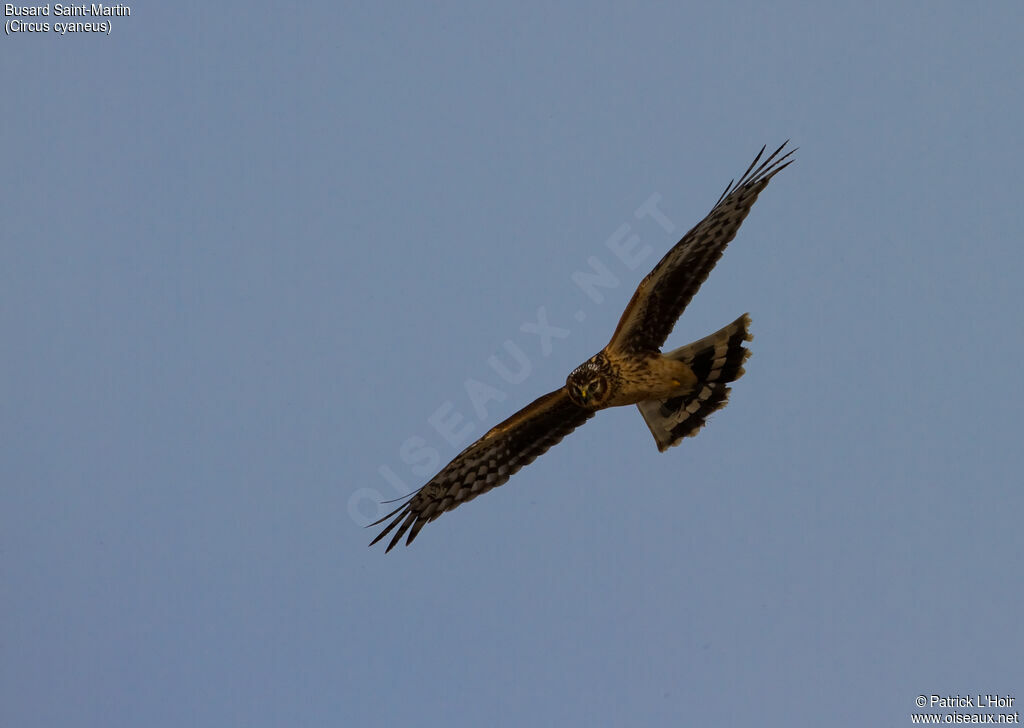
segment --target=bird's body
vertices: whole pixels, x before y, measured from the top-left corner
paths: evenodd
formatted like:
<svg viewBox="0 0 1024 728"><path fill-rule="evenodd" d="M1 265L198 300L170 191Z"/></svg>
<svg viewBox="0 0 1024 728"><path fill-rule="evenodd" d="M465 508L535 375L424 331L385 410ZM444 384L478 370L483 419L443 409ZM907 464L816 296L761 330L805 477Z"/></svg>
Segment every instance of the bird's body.
<svg viewBox="0 0 1024 728"><path fill-rule="evenodd" d="M790 163L793 150L780 157L784 144L759 165L764 148L737 183L730 183L709 214L680 240L640 283L607 346L570 373L564 386L541 397L495 427L463 451L399 507L372 525L394 518L370 545L376 543L398 527L387 548L389 552L408 531L407 544L412 542L423 526L445 512L499 485L603 408L636 404L662 452L698 432L710 414L726 404L730 383L743 375L743 363L750 354L743 344L751 339L747 314L719 331L689 345L662 354L660 350L680 315L710 272L770 179Z"/></svg>
<svg viewBox="0 0 1024 728"><path fill-rule="evenodd" d="M609 355L606 351L602 350L575 369L567 379L566 386L570 399L579 406L595 410L638 403L642 401L686 394L697 385L696 376L685 362L670 359L657 352L643 352L627 357ZM616 381L617 386L611 387L601 382Z"/></svg>

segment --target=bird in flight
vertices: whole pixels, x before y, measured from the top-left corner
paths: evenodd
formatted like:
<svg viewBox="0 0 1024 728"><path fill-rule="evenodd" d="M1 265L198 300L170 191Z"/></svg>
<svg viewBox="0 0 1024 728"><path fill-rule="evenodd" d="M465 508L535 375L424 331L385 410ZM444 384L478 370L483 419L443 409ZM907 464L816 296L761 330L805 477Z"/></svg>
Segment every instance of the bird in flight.
<svg viewBox="0 0 1024 728"><path fill-rule="evenodd" d="M731 383L744 374L743 364L749 354L743 343L752 339L746 313L722 329L691 344L664 353L660 350L674 325L737 232L758 197L774 175L792 163L793 148L780 156L788 141L763 160L764 146L739 180L730 182L707 216L681 238L640 283L606 347L571 372L562 387L539 398L483 435L390 513L369 526L393 519L369 545L373 545L395 530L386 550L390 551L407 532L406 545L411 544L425 524L501 484L603 408L636 404L661 452L698 433L710 414L726 405Z"/></svg>

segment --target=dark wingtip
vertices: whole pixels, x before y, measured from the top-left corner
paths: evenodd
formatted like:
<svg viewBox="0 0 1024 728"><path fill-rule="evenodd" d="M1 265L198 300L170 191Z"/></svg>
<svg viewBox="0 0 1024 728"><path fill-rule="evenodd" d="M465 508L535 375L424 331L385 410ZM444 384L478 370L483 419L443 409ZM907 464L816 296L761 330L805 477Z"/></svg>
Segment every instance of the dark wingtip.
<svg viewBox="0 0 1024 728"><path fill-rule="evenodd" d="M788 139L761 162L768 145L763 145L761 149L745 171L738 179L731 180L713 207L716 207L732 194L749 185L765 182L794 161L788 158L799 148L792 149L781 157L776 156L790 143Z"/></svg>
<svg viewBox="0 0 1024 728"><path fill-rule="evenodd" d="M410 506L412 498L410 497L401 505L381 518L365 526L367 528L378 525L386 520L395 516L391 522L367 545L371 547L380 541L405 519L406 520L411 513ZM393 539L387 551L391 550L395 543L395 539ZM398 536L400 536L408 526L400 529Z"/></svg>
<svg viewBox="0 0 1024 728"><path fill-rule="evenodd" d="M402 513L387 530L389 530L401 521L401 525L395 533L388 546L385 553L388 553L398 543L409 528L417 520L417 514L410 509Z"/></svg>
<svg viewBox="0 0 1024 728"><path fill-rule="evenodd" d="M390 524L384 529L370 542L368 546L372 547L384 538L398 523L401 519L401 515ZM370 524L371 526L376 524Z"/></svg>

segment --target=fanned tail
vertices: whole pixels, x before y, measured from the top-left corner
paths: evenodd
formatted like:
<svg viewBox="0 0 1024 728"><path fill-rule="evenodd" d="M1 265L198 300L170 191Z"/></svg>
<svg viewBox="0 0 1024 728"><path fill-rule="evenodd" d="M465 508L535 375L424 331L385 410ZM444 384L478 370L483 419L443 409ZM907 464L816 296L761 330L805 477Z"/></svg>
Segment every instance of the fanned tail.
<svg viewBox="0 0 1024 728"><path fill-rule="evenodd" d="M687 363L697 376L698 384L692 393L663 400L652 400L641 402L637 405L656 441L660 452L678 444L684 437L696 435L711 414L726 405L730 389L727 385L744 375L743 364L751 353L743 344L753 339L748 330L750 318L745 314L726 327L697 341L664 354L665 357Z"/></svg>

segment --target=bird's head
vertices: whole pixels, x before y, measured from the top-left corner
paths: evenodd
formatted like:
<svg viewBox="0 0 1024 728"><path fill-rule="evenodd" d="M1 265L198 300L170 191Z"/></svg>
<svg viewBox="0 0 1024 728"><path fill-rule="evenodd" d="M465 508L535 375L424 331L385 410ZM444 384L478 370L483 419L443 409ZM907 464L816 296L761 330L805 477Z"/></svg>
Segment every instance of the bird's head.
<svg viewBox="0 0 1024 728"><path fill-rule="evenodd" d="M595 357L576 368L566 379L566 389L570 398L576 405L589 409L599 408L605 401L609 393L608 378L602 370L601 362L597 362Z"/></svg>

